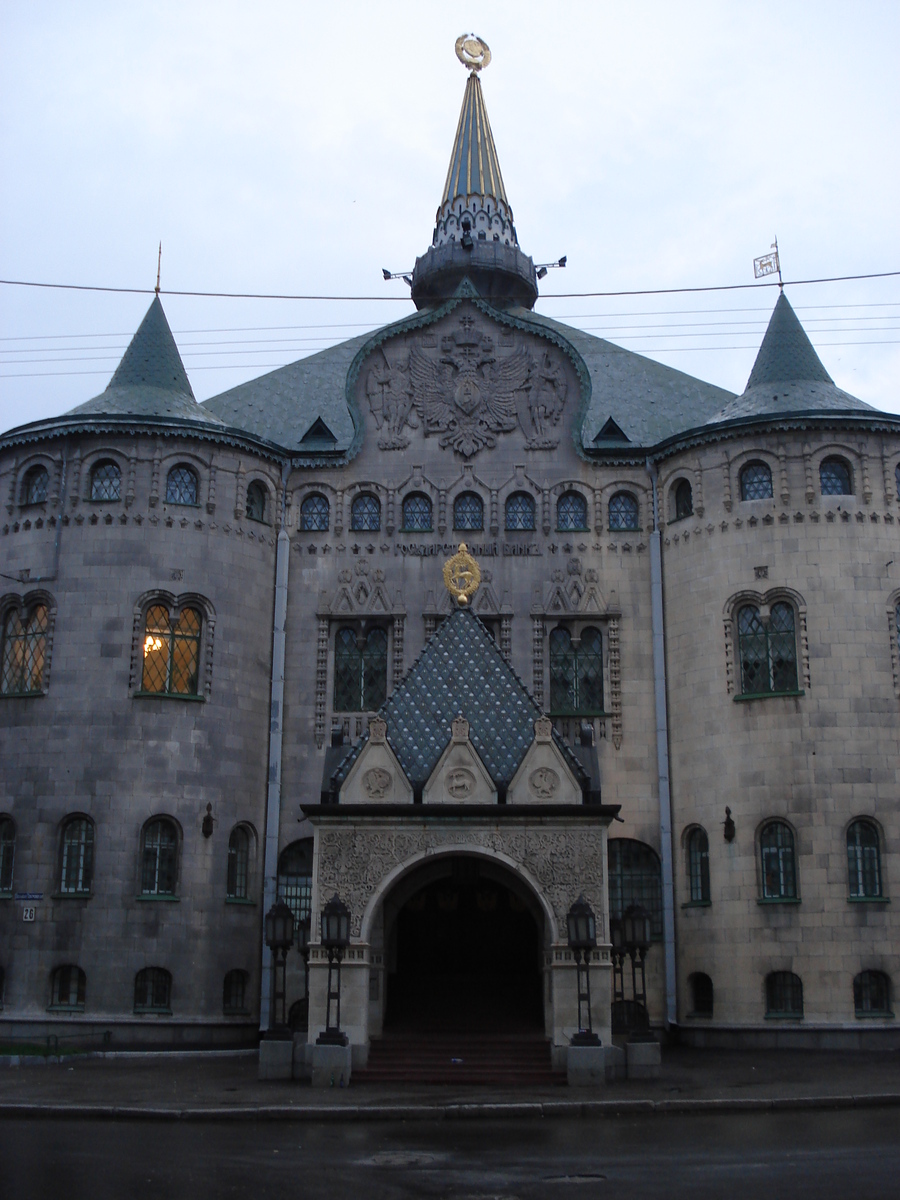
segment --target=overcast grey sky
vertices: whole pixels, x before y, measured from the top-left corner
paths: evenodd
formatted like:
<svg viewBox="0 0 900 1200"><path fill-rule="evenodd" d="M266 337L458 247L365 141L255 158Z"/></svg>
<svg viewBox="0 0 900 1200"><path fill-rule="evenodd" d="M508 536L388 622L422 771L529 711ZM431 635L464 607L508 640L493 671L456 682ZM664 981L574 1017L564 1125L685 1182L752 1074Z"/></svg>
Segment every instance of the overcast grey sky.
<svg viewBox="0 0 900 1200"><path fill-rule="evenodd" d="M198 400L412 310L404 284L382 282L381 268L408 269L429 244L465 84L453 47L458 34L474 29L494 53L482 83L521 245L538 262L568 254L569 267L546 276L539 310L735 391L743 390L777 290L551 300L550 294L753 283L752 261L778 236L786 280L900 270L900 138L898 132L900 4L893 0L578 3L468 2L453 4L291 0L143 2L0 0L0 275L3 279L152 288L161 238L164 289L394 297L400 300L331 302L162 298ZM63 412L104 389L151 297L0 286L0 429ZM900 412L900 277L789 288L788 294L837 384L878 407Z"/></svg>

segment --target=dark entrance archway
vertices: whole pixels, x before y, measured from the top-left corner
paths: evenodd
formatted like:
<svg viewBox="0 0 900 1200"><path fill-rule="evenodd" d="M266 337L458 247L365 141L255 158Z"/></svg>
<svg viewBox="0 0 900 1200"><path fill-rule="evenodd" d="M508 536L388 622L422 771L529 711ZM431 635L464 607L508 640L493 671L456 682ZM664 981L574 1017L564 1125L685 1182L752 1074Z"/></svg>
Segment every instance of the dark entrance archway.
<svg viewBox="0 0 900 1200"><path fill-rule="evenodd" d="M474 857L456 857L425 869L409 880L388 932L388 960L386 1030L418 1032L502 1033L542 1033L544 1028L541 967L542 935L532 902L503 870L487 866Z"/></svg>

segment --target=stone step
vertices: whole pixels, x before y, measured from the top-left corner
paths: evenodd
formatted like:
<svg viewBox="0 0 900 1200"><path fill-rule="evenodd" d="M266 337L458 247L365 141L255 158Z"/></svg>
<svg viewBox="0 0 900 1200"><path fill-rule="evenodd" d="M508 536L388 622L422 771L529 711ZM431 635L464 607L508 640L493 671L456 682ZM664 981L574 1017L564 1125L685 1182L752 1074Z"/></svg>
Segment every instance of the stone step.
<svg viewBox="0 0 900 1200"><path fill-rule="evenodd" d="M414 1035L389 1034L371 1041L367 1068L353 1072L354 1083L391 1083L480 1084L500 1086L549 1085L565 1082L565 1073L552 1071L549 1041L543 1037L525 1036L450 1034L444 1033L426 1037L418 1033Z"/></svg>

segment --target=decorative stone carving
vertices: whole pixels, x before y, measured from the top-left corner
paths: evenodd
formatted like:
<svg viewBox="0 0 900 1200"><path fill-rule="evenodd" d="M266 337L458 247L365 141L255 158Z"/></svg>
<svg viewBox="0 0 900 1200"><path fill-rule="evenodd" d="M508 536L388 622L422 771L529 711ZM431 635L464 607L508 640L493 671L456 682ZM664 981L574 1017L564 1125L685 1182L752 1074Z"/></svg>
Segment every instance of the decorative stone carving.
<svg viewBox="0 0 900 1200"><path fill-rule="evenodd" d="M507 805L546 804L581 804L583 799L581 786L552 737L552 721L545 716L535 721L535 736L509 785L507 793Z"/></svg>
<svg viewBox="0 0 900 1200"><path fill-rule="evenodd" d="M374 718L369 725L369 736L340 789L339 804L413 804L413 791L386 737L386 723L380 718Z"/></svg>
<svg viewBox="0 0 900 1200"><path fill-rule="evenodd" d="M445 787L448 794L455 800L463 800L467 798L474 792L476 785L476 779L473 772L464 767L456 767L447 772L445 780Z"/></svg>
<svg viewBox="0 0 900 1200"><path fill-rule="evenodd" d="M553 769L548 767L541 767L532 771L529 776L529 787L536 796L542 800L550 800L559 789L560 783L559 777Z"/></svg>
<svg viewBox="0 0 900 1200"><path fill-rule="evenodd" d="M378 767L369 769L363 776L363 785L369 798L380 800L384 799L392 783L392 777L389 771Z"/></svg>
<svg viewBox="0 0 900 1200"><path fill-rule="evenodd" d="M423 790L423 803L482 804L497 804L497 795L495 786L469 739L469 723L460 716L453 720L451 739L435 767Z"/></svg>

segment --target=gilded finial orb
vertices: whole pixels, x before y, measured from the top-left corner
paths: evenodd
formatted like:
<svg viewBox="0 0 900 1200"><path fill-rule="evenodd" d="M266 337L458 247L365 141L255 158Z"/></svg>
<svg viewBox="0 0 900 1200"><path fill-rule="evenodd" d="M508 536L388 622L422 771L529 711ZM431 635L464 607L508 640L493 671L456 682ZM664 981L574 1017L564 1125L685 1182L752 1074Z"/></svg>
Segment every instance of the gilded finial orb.
<svg viewBox="0 0 900 1200"><path fill-rule="evenodd" d="M486 42L473 33L462 34L456 41L455 46L456 54L462 64L473 72L477 72L488 66L491 60L491 52Z"/></svg>
<svg viewBox="0 0 900 1200"><path fill-rule="evenodd" d="M443 569L443 577L446 588L461 607L466 605L477 590L481 581L481 573L477 562L468 551L465 543L460 543L458 552L445 562Z"/></svg>

